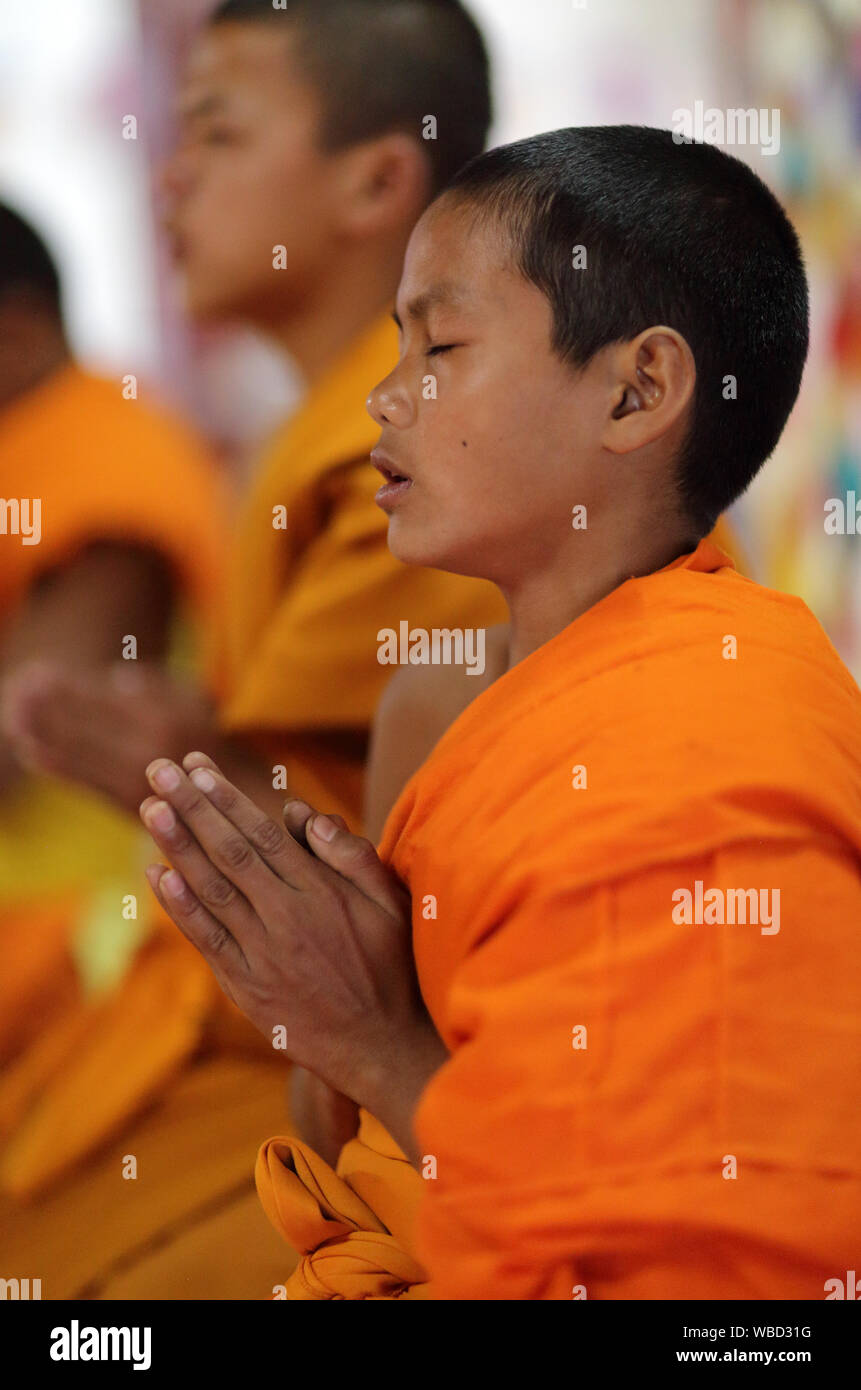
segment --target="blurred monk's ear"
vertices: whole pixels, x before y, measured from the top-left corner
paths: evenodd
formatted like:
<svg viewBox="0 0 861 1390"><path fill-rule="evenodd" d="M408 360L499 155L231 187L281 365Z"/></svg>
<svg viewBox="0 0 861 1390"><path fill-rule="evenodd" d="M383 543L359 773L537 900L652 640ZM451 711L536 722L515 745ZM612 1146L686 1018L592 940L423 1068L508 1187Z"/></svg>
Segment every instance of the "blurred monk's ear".
<svg viewBox="0 0 861 1390"><path fill-rule="evenodd" d="M605 448L614 453L627 453L651 443L671 431L684 428L684 416L695 386L696 372L693 355L685 338L675 330L664 326L649 328L632 340L613 346L608 353L609 411L601 441Z"/></svg>
<svg viewBox="0 0 861 1390"><path fill-rule="evenodd" d="M361 237L409 232L430 199L431 183L429 162L418 141L404 133L391 132L343 151L339 162L337 195L341 228L348 236Z"/></svg>

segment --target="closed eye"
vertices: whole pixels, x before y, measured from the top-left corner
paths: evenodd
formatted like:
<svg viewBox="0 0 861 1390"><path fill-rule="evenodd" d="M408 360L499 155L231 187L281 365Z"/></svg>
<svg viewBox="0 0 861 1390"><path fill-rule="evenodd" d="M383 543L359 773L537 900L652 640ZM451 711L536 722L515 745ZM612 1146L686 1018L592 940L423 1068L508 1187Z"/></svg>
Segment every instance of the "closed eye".
<svg viewBox="0 0 861 1390"><path fill-rule="evenodd" d="M433 356L448 352L459 345L455 344L442 344L440 345L435 345L427 349L426 356Z"/></svg>

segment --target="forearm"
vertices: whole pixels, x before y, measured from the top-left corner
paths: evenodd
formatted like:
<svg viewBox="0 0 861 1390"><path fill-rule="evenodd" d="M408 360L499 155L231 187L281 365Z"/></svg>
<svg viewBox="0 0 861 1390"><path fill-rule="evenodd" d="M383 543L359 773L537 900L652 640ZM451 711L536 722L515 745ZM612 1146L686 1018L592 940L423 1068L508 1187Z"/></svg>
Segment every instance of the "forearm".
<svg viewBox="0 0 861 1390"><path fill-rule="evenodd" d="M361 1093L357 1098L360 1104L376 1117L402 1149L414 1167L421 1167L422 1157L414 1132L413 1119L421 1096L430 1081L449 1058L448 1051L429 1018L417 1027L408 1039L396 1039L382 1062L376 1060L367 1066L360 1084Z"/></svg>
<svg viewBox="0 0 861 1390"><path fill-rule="evenodd" d="M291 1131L307 1143L327 1162L334 1168L343 1145L356 1136L358 1128L358 1108L355 1102L337 1091L301 1066L295 1065L290 1068L288 1087L288 1103Z"/></svg>

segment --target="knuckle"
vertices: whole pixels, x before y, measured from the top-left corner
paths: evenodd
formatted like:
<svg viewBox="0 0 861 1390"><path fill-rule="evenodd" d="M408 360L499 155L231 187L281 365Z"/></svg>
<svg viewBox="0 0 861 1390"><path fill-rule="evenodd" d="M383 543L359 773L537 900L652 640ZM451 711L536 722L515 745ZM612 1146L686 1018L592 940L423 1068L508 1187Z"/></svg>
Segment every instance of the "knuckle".
<svg viewBox="0 0 861 1390"><path fill-rule="evenodd" d="M229 942L230 938L229 934L226 929L216 924L208 933L205 944L208 952L213 955L218 956L222 955L225 951Z"/></svg>
<svg viewBox="0 0 861 1390"><path fill-rule="evenodd" d="M330 912L340 912L345 910L347 905L347 893L338 878L329 878L318 888L322 901Z"/></svg>
<svg viewBox="0 0 861 1390"><path fill-rule="evenodd" d="M254 853L252 847L244 837L237 835L231 835L225 840L220 848L219 857L229 868L239 871L248 869L254 861Z"/></svg>
<svg viewBox="0 0 861 1390"><path fill-rule="evenodd" d="M181 821L177 820L176 824L168 837L171 847L171 852L184 853L192 848L193 841L191 836Z"/></svg>
<svg viewBox="0 0 861 1390"><path fill-rule="evenodd" d="M205 912L201 900L195 895L186 891L182 896L179 906L182 913L185 917L192 921L200 918Z"/></svg>
<svg viewBox="0 0 861 1390"><path fill-rule="evenodd" d="M378 857L374 845L367 839L360 837L353 837L349 849L349 853L352 860L358 867L364 867L376 864Z"/></svg>
<svg viewBox="0 0 861 1390"><path fill-rule="evenodd" d="M223 781L216 781L216 787L213 794L217 795L220 806L227 810L233 810L237 804L238 798L236 791L230 784Z"/></svg>
<svg viewBox="0 0 861 1390"><path fill-rule="evenodd" d="M286 833L273 821L267 818L256 824L250 838L254 846L263 854L272 855L277 853L282 847L286 839Z"/></svg>
<svg viewBox="0 0 861 1390"><path fill-rule="evenodd" d="M196 789L186 792L186 798L182 806L181 813L183 816L187 815L193 817L199 814L201 811L209 809L208 803L204 797ZM193 788L194 784L189 782L188 787Z"/></svg>
<svg viewBox="0 0 861 1390"><path fill-rule="evenodd" d="M237 896L235 888L222 875L218 874L211 877L204 886L200 895L202 902L211 907L222 908L230 904Z"/></svg>

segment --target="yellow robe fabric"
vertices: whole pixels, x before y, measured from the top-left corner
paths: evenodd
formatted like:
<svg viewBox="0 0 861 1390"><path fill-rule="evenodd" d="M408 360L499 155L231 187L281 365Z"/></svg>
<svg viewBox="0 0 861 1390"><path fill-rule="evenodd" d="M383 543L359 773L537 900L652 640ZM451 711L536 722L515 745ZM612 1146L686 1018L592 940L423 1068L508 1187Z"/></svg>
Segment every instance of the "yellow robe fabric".
<svg viewBox="0 0 861 1390"><path fill-rule="evenodd" d="M61 1029L42 1039L0 1085L0 1192L8 1195L0 1217L0 1258L10 1270L38 1256L44 1297L267 1298L284 1273L283 1245L258 1208L250 1207L254 1154L263 1135L284 1122L286 1069L279 1055L227 1005L203 962L169 923L145 945L119 993L94 1014L70 1015ZM396 332L387 319L370 326L320 382L262 460L239 524L229 577L224 627L217 648L215 682L224 728L256 739L275 765L285 765L291 790L359 825L362 785L361 755L337 755L314 740L322 729L366 736L376 702L393 669L377 662L377 631L407 618L413 626L486 627L503 619L505 607L493 587L433 571L405 568L391 556L386 543L387 520L373 500L380 478L366 458L380 432L364 409L368 393L397 360ZM147 1156L138 1166L170 1175L170 1201L163 1183L121 1178L126 1154ZM239 1203L248 1221L242 1263L225 1235L234 1237ZM275 507L286 507L287 529L272 526ZM118 1223L118 1203L136 1214ZM93 1211L102 1218L81 1225Z"/></svg>
<svg viewBox="0 0 861 1390"><path fill-rule="evenodd" d="M588 1299L822 1299L829 1281L855 1267L861 1224L858 925L861 920L861 692L802 601L744 580L709 540L651 576L627 581L481 694L453 725L399 798L379 848L412 893L414 953L424 1000L451 1055L423 1092L414 1121L424 1172L407 1171L388 1137L364 1127L366 1149L344 1148L336 1171L291 1139L271 1139L260 1151L256 1177L265 1212L302 1258L287 1283L287 1298Z"/></svg>

